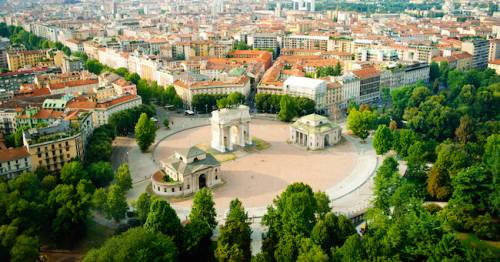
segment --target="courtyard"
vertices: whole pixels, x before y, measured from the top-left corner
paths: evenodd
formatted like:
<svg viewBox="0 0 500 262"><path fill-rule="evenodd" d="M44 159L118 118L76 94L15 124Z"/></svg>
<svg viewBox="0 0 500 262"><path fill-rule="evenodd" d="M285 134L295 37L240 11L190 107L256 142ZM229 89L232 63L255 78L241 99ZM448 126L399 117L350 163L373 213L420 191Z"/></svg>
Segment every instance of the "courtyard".
<svg viewBox="0 0 500 262"><path fill-rule="evenodd" d="M274 198L290 184L296 182L303 182L309 184L315 191L319 190L326 191L333 188L350 175L358 162L359 155L355 147L350 141L345 139L339 144L321 151L308 151L295 145L287 143L289 132L288 124L275 121L259 119L253 119L250 125L250 131L252 136L265 141L272 146L259 152L247 153L235 152L238 158L222 163L222 177L224 184L215 188L213 194L217 209L227 209L231 200L238 197L247 208L263 208L270 204ZM210 126L203 126L182 131L167 137L158 144L153 155L156 163L167 158L177 150L185 149L191 146L210 142L211 134ZM192 203L192 198L176 201L172 205L180 209L189 208Z"/></svg>

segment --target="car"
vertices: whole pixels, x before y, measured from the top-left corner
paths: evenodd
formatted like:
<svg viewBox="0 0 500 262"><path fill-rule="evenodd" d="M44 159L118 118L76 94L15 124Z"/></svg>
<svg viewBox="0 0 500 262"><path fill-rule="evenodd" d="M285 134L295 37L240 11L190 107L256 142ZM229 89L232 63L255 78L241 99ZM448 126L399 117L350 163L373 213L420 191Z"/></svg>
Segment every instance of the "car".
<svg viewBox="0 0 500 262"><path fill-rule="evenodd" d="M195 113L193 111L189 110L185 110L184 114L189 116L193 116Z"/></svg>

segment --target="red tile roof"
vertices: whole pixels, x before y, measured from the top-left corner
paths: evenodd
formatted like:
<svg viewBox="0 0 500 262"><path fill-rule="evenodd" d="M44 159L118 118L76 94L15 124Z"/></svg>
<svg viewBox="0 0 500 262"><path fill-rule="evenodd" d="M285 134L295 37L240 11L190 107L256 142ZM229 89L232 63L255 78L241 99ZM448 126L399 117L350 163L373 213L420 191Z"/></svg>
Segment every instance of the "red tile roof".
<svg viewBox="0 0 500 262"><path fill-rule="evenodd" d="M21 147L19 148L15 148L1 149L0 152L0 162L5 162L28 157L31 156L25 147Z"/></svg>
<svg viewBox="0 0 500 262"><path fill-rule="evenodd" d="M351 72L361 79L365 79L375 77L379 75L380 75L380 73L376 68L372 67L369 67Z"/></svg>

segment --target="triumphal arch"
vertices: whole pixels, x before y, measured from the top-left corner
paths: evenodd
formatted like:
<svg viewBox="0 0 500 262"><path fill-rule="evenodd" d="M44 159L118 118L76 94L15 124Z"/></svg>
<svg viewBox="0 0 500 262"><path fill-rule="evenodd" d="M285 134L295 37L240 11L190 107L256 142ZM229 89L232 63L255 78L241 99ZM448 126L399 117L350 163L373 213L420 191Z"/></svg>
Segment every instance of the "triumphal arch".
<svg viewBox="0 0 500 262"><path fill-rule="evenodd" d="M250 120L249 107L241 105L236 108L226 108L213 111L211 119L211 128L212 135L211 146L212 148L221 152L231 151L234 149L234 145L244 147L252 144L249 127Z"/></svg>

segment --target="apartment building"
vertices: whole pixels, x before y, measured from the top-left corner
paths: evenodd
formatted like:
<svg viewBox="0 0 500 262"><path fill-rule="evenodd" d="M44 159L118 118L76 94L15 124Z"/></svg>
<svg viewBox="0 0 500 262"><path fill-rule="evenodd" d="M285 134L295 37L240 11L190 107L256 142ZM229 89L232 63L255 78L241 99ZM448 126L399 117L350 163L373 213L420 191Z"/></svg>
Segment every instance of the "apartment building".
<svg viewBox="0 0 500 262"><path fill-rule="evenodd" d="M0 178L5 177L9 179L13 178L22 173L32 171L32 163L31 156L28 151L26 147L21 147L19 148L4 148L0 149Z"/></svg>
<svg viewBox="0 0 500 262"><path fill-rule="evenodd" d="M328 51L333 51L349 53L354 53L354 48L353 39L348 37L330 37L328 44Z"/></svg>
<svg viewBox="0 0 500 262"><path fill-rule="evenodd" d="M247 43L255 49L268 49L273 50L273 54L277 56L277 52L280 45L281 39L276 33L256 33L249 35L247 38Z"/></svg>
<svg viewBox="0 0 500 262"><path fill-rule="evenodd" d="M448 67L464 71L472 68L473 59L472 55L466 52L462 52L458 53L453 53L447 56L441 56L435 57L431 60L437 63L446 62L448 63Z"/></svg>
<svg viewBox="0 0 500 262"><path fill-rule="evenodd" d="M54 65L54 61L47 56L47 50L24 50L26 51L7 52L7 57L8 67L10 71L15 71L21 68L32 67L49 67Z"/></svg>
<svg viewBox="0 0 500 262"><path fill-rule="evenodd" d="M99 86L99 81L96 79L81 79L77 80L73 80L64 82L54 83L50 83L46 86L50 91L51 94L73 94L88 93L92 91Z"/></svg>
<svg viewBox="0 0 500 262"><path fill-rule="evenodd" d="M8 68L7 54L10 44L10 39L2 37L0 37L0 68Z"/></svg>
<svg viewBox="0 0 500 262"><path fill-rule="evenodd" d="M394 49L386 48L358 48L355 53L355 57L356 61L363 62L380 62L395 61L399 60L398 52Z"/></svg>
<svg viewBox="0 0 500 262"><path fill-rule="evenodd" d="M415 63L413 64L393 64L385 68L381 71L380 78L380 87L387 87L391 89L415 84L421 81L425 83L429 81L430 68L429 64L425 63Z"/></svg>
<svg viewBox="0 0 500 262"><path fill-rule="evenodd" d="M292 3L292 9L294 10L301 11L305 11L314 12L315 10L315 0L293 0Z"/></svg>
<svg viewBox="0 0 500 262"><path fill-rule="evenodd" d="M62 60L62 66L61 68L63 73L75 72L82 71L84 68L84 64L82 59L77 57L71 56L72 57L64 56Z"/></svg>
<svg viewBox="0 0 500 262"><path fill-rule="evenodd" d="M490 41L489 50L488 61L492 61L495 60L500 59L500 39L491 39Z"/></svg>
<svg viewBox="0 0 500 262"><path fill-rule="evenodd" d="M466 41L462 43L462 51L466 52L472 55L473 56L472 67L472 68L477 69L483 69L487 67L488 63L488 58L490 51L490 45L488 40L478 39L473 39L475 40Z"/></svg>
<svg viewBox="0 0 500 262"><path fill-rule="evenodd" d="M319 50L323 51L327 51L328 47L329 37L327 36L305 35L289 35L284 37L283 42L283 48L298 49Z"/></svg>
<svg viewBox="0 0 500 262"><path fill-rule="evenodd" d="M9 91L15 91L19 90L20 86L23 84L30 84L34 83L35 77L38 75L50 72L55 70L43 69L30 69L28 70L22 70L11 72L0 73L0 88Z"/></svg>
<svg viewBox="0 0 500 262"><path fill-rule="evenodd" d="M303 77L299 77L291 76L283 83L283 93L291 96L298 97L306 97L316 102L316 111L328 111L327 106L327 81L319 79L315 79Z"/></svg>
<svg viewBox="0 0 500 262"><path fill-rule="evenodd" d="M495 70L496 74L500 75L500 59L495 60L491 61L488 64L488 68L493 69L491 70Z"/></svg>
<svg viewBox="0 0 500 262"><path fill-rule="evenodd" d="M107 100L96 102L86 97L82 96L75 98L67 103L66 107L72 110L83 109L92 112L92 118L93 126L97 128L102 125L109 123L109 118L115 113L128 109L136 107L142 104L142 100L140 96L130 94L127 94L117 97L108 98Z"/></svg>
<svg viewBox="0 0 500 262"><path fill-rule="evenodd" d="M1 108L0 111L0 133L7 135L13 133L16 129L16 117L17 113L15 108Z"/></svg>
<svg viewBox="0 0 500 262"><path fill-rule="evenodd" d="M50 126L43 128L35 128L26 130L23 134L23 142L28 151L31 156L33 171L40 167L45 167L52 172L59 171L63 167L65 163L69 162L75 159L83 159L86 139L91 134L93 129L92 120L92 114L87 112L79 112L76 116L78 120L72 120L62 119L55 122ZM77 123L76 125L71 123Z"/></svg>
<svg viewBox="0 0 500 262"><path fill-rule="evenodd" d="M174 82L174 85L176 92L181 98L185 104L191 107L191 104L193 96L199 94L229 94L234 92L238 92L242 94L246 97L250 93L251 85L250 78L245 75L233 76L223 76L221 75L219 79L213 80L208 79L208 77L199 75L195 76L192 74L182 76Z"/></svg>
<svg viewBox="0 0 500 262"><path fill-rule="evenodd" d="M414 61L418 61L430 63L431 62L433 57L439 55L439 50L437 47L430 45L410 45L410 48L414 48L416 51L416 56Z"/></svg>
<svg viewBox="0 0 500 262"><path fill-rule="evenodd" d="M380 71L372 67L367 67L369 68L365 68L358 70L352 72L356 77L360 79L360 97L359 102L363 104L368 104L376 102L380 97Z"/></svg>
<svg viewBox="0 0 500 262"><path fill-rule="evenodd" d="M351 72L347 72L341 76L335 77L335 81L342 85L341 92L341 98L339 102L339 109L347 109L350 100L359 103L360 99L360 79L355 75Z"/></svg>
<svg viewBox="0 0 500 262"><path fill-rule="evenodd" d="M21 108L17 109L16 122L16 127L25 127L34 128L40 125L50 125L55 122L63 116L64 112L55 110L45 109L38 106L28 106L25 108Z"/></svg>

